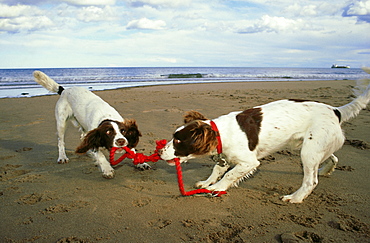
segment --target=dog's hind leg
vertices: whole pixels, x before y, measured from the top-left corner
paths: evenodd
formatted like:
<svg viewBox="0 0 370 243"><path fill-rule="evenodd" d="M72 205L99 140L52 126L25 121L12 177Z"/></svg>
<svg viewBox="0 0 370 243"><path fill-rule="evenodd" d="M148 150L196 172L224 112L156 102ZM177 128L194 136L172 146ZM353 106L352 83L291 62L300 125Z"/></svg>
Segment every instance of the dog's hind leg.
<svg viewBox="0 0 370 243"><path fill-rule="evenodd" d="M301 152L301 157L304 175L302 185L297 191L290 195L286 195L282 197L282 200L287 202L294 203L301 203L313 190L317 186L318 182L318 170L320 163L329 157L332 151L328 150L327 142L320 139L313 139L316 137L311 135L310 139L304 139Z"/></svg>
<svg viewBox="0 0 370 243"><path fill-rule="evenodd" d="M290 195L283 196L282 199L284 201L294 203L300 203L311 193L318 183L318 179L319 165L329 157L334 152L330 146L331 145L324 144L329 142L322 140L320 141L304 140L301 152L301 157L303 168L304 175L302 185L297 191Z"/></svg>
<svg viewBox="0 0 370 243"><path fill-rule="evenodd" d="M338 159L333 153L329 158L329 159L324 162L322 167L319 170L319 175L322 176L327 176L331 175L331 174L335 169L338 163Z"/></svg>
<svg viewBox="0 0 370 243"><path fill-rule="evenodd" d="M300 203L311 193L318 183L319 165L329 157L335 162L338 159L332 154L342 147L345 138L339 125L340 124L330 123L325 120L321 121L321 123L315 123L308 131L304 138L301 151L301 157L304 175L302 185L297 191L290 195L283 196L281 200L293 203Z"/></svg>
<svg viewBox="0 0 370 243"><path fill-rule="evenodd" d="M70 162L65 152L65 136L66 124L68 119L71 115L72 114L72 110L68 103L61 98L62 99L59 99L56 105L55 115L56 117L57 126L58 146L59 156L57 162L61 164Z"/></svg>
<svg viewBox="0 0 370 243"><path fill-rule="evenodd" d="M303 181L301 186L297 191L292 194L283 196L282 201L293 203L302 203L302 202L313 190L317 185L318 183L318 169L320 161L320 159L313 159L312 161L308 161L304 162L304 160L302 157L303 168L304 174Z"/></svg>

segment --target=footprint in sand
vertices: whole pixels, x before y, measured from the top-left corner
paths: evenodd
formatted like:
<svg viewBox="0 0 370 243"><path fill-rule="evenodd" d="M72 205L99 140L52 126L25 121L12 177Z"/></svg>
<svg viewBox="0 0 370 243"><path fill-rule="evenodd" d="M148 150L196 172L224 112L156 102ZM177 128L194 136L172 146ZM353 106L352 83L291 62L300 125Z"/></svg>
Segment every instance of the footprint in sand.
<svg viewBox="0 0 370 243"><path fill-rule="evenodd" d="M359 140L352 140L346 139L345 143L343 144L348 145L350 145L354 147L362 150L369 149L370 149L370 145L363 141Z"/></svg>
<svg viewBox="0 0 370 243"><path fill-rule="evenodd" d="M369 231L369 228L367 224L362 222L358 219L351 215L347 215L343 214L339 218L329 222L329 226L335 229L348 232L360 233L368 235Z"/></svg>
<svg viewBox="0 0 370 243"><path fill-rule="evenodd" d="M136 207L142 207L146 206L151 203L152 199L148 197L144 197L133 201L133 205Z"/></svg>
<svg viewBox="0 0 370 243"><path fill-rule="evenodd" d="M52 206L50 206L41 211L40 212L40 213L45 215L49 214L60 213L67 213L75 209L80 209L86 207L90 205L90 203L85 201L75 201L67 204L60 204Z"/></svg>
<svg viewBox="0 0 370 243"><path fill-rule="evenodd" d="M160 219L156 220L152 220L148 222L148 225L155 228L162 229L170 225L172 222L171 220L167 220Z"/></svg>
<svg viewBox="0 0 370 243"><path fill-rule="evenodd" d="M289 217L290 220L295 223L299 225L312 228L319 223L320 219L320 217L315 217L305 216L301 215L299 216L292 214Z"/></svg>
<svg viewBox="0 0 370 243"><path fill-rule="evenodd" d="M302 231L304 232L297 232L295 233L289 232L281 234L281 242L284 243L297 243L316 242L322 242L323 238L316 234L312 232Z"/></svg>
<svg viewBox="0 0 370 243"><path fill-rule="evenodd" d="M30 175L26 175L20 178L18 178L14 181L16 182L23 183L27 182L31 183L38 182L43 182L42 177L42 175L38 174L28 174Z"/></svg>
<svg viewBox="0 0 370 243"><path fill-rule="evenodd" d="M14 151L16 152L21 152L30 151L34 148L26 147L21 148Z"/></svg>
<svg viewBox="0 0 370 243"><path fill-rule="evenodd" d="M81 238L73 236L72 236L70 237L65 237L60 239L55 243L68 243L70 242L79 243L90 242L86 239Z"/></svg>
<svg viewBox="0 0 370 243"><path fill-rule="evenodd" d="M6 164L5 166L1 167L0 168L0 181L6 181L22 175L26 174L30 172L30 170L16 170L23 165L16 165Z"/></svg>
<svg viewBox="0 0 370 243"><path fill-rule="evenodd" d="M49 192L45 192L43 193L34 193L27 195L22 196L18 201L19 204L33 205L40 202L48 201L52 200L56 198L56 197L52 195L54 194Z"/></svg>

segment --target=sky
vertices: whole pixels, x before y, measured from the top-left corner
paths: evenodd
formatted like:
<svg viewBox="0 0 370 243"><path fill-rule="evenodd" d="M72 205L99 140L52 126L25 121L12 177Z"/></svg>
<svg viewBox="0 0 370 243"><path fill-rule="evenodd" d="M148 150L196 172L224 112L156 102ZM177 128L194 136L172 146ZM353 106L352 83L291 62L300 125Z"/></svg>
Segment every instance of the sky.
<svg viewBox="0 0 370 243"><path fill-rule="evenodd" d="M370 66L370 0L242 0L48 0L0 0L0 68L50 68L73 67L321 67L326 68L334 64L356 67Z"/></svg>

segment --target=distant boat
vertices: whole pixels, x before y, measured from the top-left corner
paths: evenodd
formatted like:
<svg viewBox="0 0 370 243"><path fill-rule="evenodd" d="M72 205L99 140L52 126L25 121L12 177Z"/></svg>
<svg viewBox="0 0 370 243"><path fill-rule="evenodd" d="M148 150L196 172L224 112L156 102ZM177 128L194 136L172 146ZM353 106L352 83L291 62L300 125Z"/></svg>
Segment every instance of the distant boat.
<svg viewBox="0 0 370 243"><path fill-rule="evenodd" d="M334 64L330 67L333 68L350 68L350 66L348 65L340 65Z"/></svg>

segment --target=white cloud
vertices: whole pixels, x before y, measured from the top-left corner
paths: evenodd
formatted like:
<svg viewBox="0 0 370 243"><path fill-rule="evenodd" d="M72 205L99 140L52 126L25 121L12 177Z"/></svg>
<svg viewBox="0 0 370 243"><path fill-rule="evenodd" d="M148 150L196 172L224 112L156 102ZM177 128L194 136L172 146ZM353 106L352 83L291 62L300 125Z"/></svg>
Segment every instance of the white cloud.
<svg viewBox="0 0 370 243"><path fill-rule="evenodd" d="M128 3L135 7L139 7L147 5L149 6L156 7L173 7L188 6L191 2L191 0L126 0Z"/></svg>
<svg viewBox="0 0 370 243"><path fill-rule="evenodd" d="M238 31L240 33L248 33L269 32L277 32L275 33L284 32L293 32L298 30L302 28L304 25L303 21L300 19L296 20L283 17L272 17L268 15L264 15L252 25Z"/></svg>
<svg viewBox="0 0 370 243"><path fill-rule="evenodd" d="M366 0L368 1L357 1L352 4L354 5L349 6L349 8L347 12L348 15L369 15L370 13L370 0Z"/></svg>
<svg viewBox="0 0 370 243"><path fill-rule="evenodd" d="M109 6L105 6L104 8L93 6L87 6L89 7L84 7L81 9L76 10L78 20L86 22L101 21L111 21L117 18L117 14L113 8Z"/></svg>
<svg viewBox="0 0 370 243"><path fill-rule="evenodd" d="M24 5L19 5L11 6L0 4L0 31L3 31L11 33L16 33L26 31L32 31L37 30L44 29L48 27L53 26L52 20L47 17L43 15L43 11L42 11L36 7Z"/></svg>
<svg viewBox="0 0 370 243"><path fill-rule="evenodd" d="M166 25L165 21L161 20L152 20L145 18L140 18L142 19L134 20L130 21L127 25L126 28L129 29L142 29L157 30L164 29Z"/></svg>
<svg viewBox="0 0 370 243"><path fill-rule="evenodd" d="M80 5L84 6L95 5L114 5L116 1L114 0L62 0L65 2L74 5Z"/></svg>
<svg viewBox="0 0 370 243"><path fill-rule="evenodd" d="M177 63L177 59L176 58L160 57L152 57L154 58L149 58L149 62L150 61L154 63L164 63L162 62L167 63Z"/></svg>
<svg viewBox="0 0 370 243"><path fill-rule="evenodd" d="M353 3L345 7L342 16L345 17L357 17L358 21L361 22L365 22L370 23L370 0L365 0L367 1L356 1Z"/></svg>
<svg viewBox="0 0 370 243"><path fill-rule="evenodd" d="M339 1L337 2L325 2L317 1L319 2L314 2L310 4L304 4L301 2L297 2L293 4L290 4L282 9L281 13L285 16L305 17L309 17L332 16L341 13L342 10L345 5Z"/></svg>
<svg viewBox="0 0 370 243"><path fill-rule="evenodd" d="M36 15L41 13L41 12L38 8L26 5L18 5L10 6L2 4L0 4L0 18L11 18L18 17L24 15Z"/></svg>
<svg viewBox="0 0 370 243"><path fill-rule="evenodd" d="M314 16L318 14L316 5L311 5L301 6L300 4L296 3L294 3L294 4L287 7L284 11L284 13L288 13L292 15L299 16Z"/></svg>
<svg viewBox="0 0 370 243"><path fill-rule="evenodd" d="M12 33L15 33L23 31L31 31L44 29L53 25L53 23L48 17L44 16L35 16L33 17L20 17L9 19L0 19L0 31L4 31Z"/></svg>

